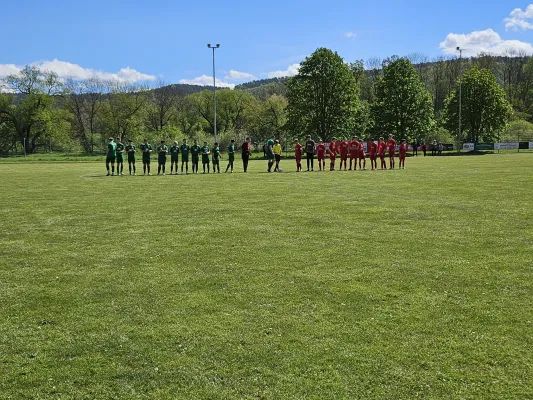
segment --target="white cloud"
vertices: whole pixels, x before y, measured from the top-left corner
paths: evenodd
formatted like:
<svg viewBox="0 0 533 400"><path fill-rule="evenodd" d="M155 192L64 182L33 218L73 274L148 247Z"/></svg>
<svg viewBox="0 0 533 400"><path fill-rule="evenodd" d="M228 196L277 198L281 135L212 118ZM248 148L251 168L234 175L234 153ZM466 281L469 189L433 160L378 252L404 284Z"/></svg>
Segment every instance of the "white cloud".
<svg viewBox="0 0 533 400"><path fill-rule="evenodd" d="M270 72L266 74L268 78L290 77L294 76L298 73L300 66L299 62L298 64L293 64L289 66L286 70L281 70Z"/></svg>
<svg viewBox="0 0 533 400"><path fill-rule="evenodd" d="M236 81L251 80L255 80L256 78L253 74L245 72L242 72L234 70L230 70L226 75L224 79L226 81Z"/></svg>
<svg viewBox="0 0 533 400"><path fill-rule="evenodd" d="M515 31L520 30L529 30L533 29L533 24L527 20L533 20L533 4L529 4L525 10L518 8L514 9L510 14L510 16L504 19L506 29L508 30L511 29Z"/></svg>
<svg viewBox="0 0 533 400"><path fill-rule="evenodd" d="M204 75L191 79L181 79L178 83L185 84L203 86L213 86L213 76L208 76L204 74ZM217 78L216 81L216 86L223 88L229 88L233 89L235 86L235 84L231 84L223 81Z"/></svg>
<svg viewBox="0 0 533 400"><path fill-rule="evenodd" d="M135 83L141 81L154 81L157 76L142 73L129 67L123 68L116 73L105 72L82 67L80 65L55 59L51 61L41 61L30 64L44 71L56 72L60 79L66 79L71 78L77 80L87 79L96 77L101 79L115 81L123 83ZM4 77L10 74L17 74L23 67L12 64L0 64L0 77Z"/></svg>
<svg viewBox="0 0 533 400"><path fill-rule="evenodd" d="M344 37L346 37L348 39L354 40L356 38L356 34L353 32L346 32L345 34L344 32Z"/></svg>
<svg viewBox="0 0 533 400"><path fill-rule="evenodd" d="M487 29L483 31L477 31L466 34L458 34L452 33L448 34L446 38L439 46L445 54L457 54L456 48L459 47L462 49L465 56L475 56L482 52L499 55L504 54L510 51L524 52L528 54L533 54L533 47L531 43L524 42L517 40L503 40L498 33L491 29Z"/></svg>

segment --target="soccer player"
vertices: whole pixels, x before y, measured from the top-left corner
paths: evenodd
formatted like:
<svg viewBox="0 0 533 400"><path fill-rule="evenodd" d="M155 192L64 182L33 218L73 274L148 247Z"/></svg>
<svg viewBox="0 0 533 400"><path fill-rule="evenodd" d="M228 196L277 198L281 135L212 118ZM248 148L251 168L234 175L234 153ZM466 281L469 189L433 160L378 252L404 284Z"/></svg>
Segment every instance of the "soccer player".
<svg viewBox="0 0 533 400"><path fill-rule="evenodd" d="M315 142L311 139L311 135L307 135L306 140L305 148L306 154L307 168L307 173L311 167L311 171L314 171L314 162L315 146Z"/></svg>
<svg viewBox="0 0 533 400"><path fill-rule="evenodd" d="M248 166L249 160L249 159L251 152L250 137L247 137L241 146L241 151L243 166L244 171L246 174Z"/></svg>
<svg viewBox="0 0 533 400"><path fill-rule="evenodd" d="M228 147L228 163L227 167L225 171L227 173L229 168L231 168L231 173L235 172L234 171L234 167L235 149L235 140L233 139L232 138L230 144Z"/></svg>
<svg viewBox="0 0 533 400"><path fill-rule="evenodd" d="M336 155L338 150L337 147L337 141L335 137L333 137L329 145L330 168L330 171L334 171L335 169Z"/></svg>
<svg viewBox="0 0 533 400"><path fill-rule="evenodd" d="M171 146L169 150L171 157L171 174L172 176L174 166L175 166L176 174L178 174L178 156L180 149L179 145L177 141L173 141L173 146Z"/></svg>
<svg viewBox="0 0 533 400"><path fill-rule="evenodd" d="M282 151L282 147L279 141L279 140L276 139L273 148L272 148L275 159L275 163L276 163L274 171L275 172L279 170L279 165L281 158Z"/></svg>
<svg viewBox="0 0 533 400"><path fill-rule="evenodd" d="M359 144L358 139L355 135L349 144L350 161L350 165L349 170L352 170L352 161L353 163L353 170L355 171L357 168L357 161L359 157Z"/></svg>
<svg viewBox="0 0 533 400"><path fill-rule="evenodd" d="M341 144L337 143L339 147L338 150L340 154L340 160L341 158L340 165L340 169L338 170L342 170L343 163L345 172L347 169L347 162L349 147L349 145L346 138L345 138L339 142Z"/></svg>
<svg viewBox="0 0 533 400"><path fill-rule="evenodd" d="M117 138L116 149L116 154L117 172L117 176L120 175L124 175L123 172L123 154L125 146L124 145L121 141L121 137Z"/></svg>
<svg viewBox="0 0 533 400"><path fill-rule="evenodd" d="M220 173L220 156L221 158L220 152L220 148L218 144L218 142L214 142L214 146L212 149L212 159L213 169L213 173L217 173L216 172Z"/></svg>
<svg viewBox="0 0 533 400"><path fill-rule="evenodd" d="M125 148L125 150L128 156L129 173L131 176L132 172L132 167L133 169L133 173L134 177L136 175L135 158L136 147L133 143L132 139L128 139L128 144Z"/></svg>
<svg viewBox="0 0 533 400"><path fill-rule="evenodd" d="M317 156L319 168L320 171L325 171L325 165L326 151L326 147L322 140L320 140L320 141L316 147Z"/></svg>
<svg viewBox="0 0 533 400"><path fill-rule="evenodd" d="M268 167L267 172L271 172L271 169L274 164L275 157L274 156L273 147L275 143L273 139L268 139L265 145L264 149L268 162Z"/></svg>
<svg viewBox="0 0 533 400"><path fill-rule="evenodd" d="M143 171L145 176L148 171L148 175L151 175L150 170L150 161L151 163L150 154L152 153L153 149L152 150L152 145L148 143L148 139L146 138L145 137L144 142L141 146L143 166Z"/></svg>
<svg viewBox="0 0 533 400"><path fill-rule="evenodd" d="M205 140L204 143L203 147L201 147L200 153L202 156L203 171L204 175L206 171L206 165L207 167L207 173L210 173L210 162L209 157L210 151L207 140L206 142Z"/></svg>
<svg viewBox="0 0 533 400"><path fill-rule="evenodd" d="M297 172L301 172L302 170L301 162L302 156L302 150L303 146L300 144L298 139L296 139L295 142L295 146L294 151L295 149L295 155L297 170Z"/></svg>
<svg viewBox="0 0 533 400"><path fill-rule="evenodd" d="M405 168L405 161L407 150L407 144L405 139L403 139L401 144L399 148L399 156L400 168Z"/></svg>
<svg viewBox="0 0 533 400"><path fill-rule="evenodd" d="M161 143L157 150L158 150L158 176L162 170L162 175L165 176L165 170L167 158L166 158L168 151L168 146L165 145L165 140L161 140Z"/></svg>
<svg viewBox="0 0 533 400"><path fill-rule="evenodd" d="M182 145L180 146L180 150L182 155L181 172L183 175L184 167L184 163L186 170L186 174L188 174L188 170L189 156L190 147L187 143L187 139L184 139ZM176 172L177 174L177 170L176 168Z"/></svg>
<svg viewBox="0 0 533 400"><path fill-rule="evenodd" d="M381 170L386 169L386 162L385 158L386 144L384 141L383 137L381 137L379 138L378 149L378 154L380 158L380 166Z"/></svg>
<svg viewBox="0 0 533 400"><path fill-rule="evenodd" d="M359 161L359 169L362 170L366 170L366 155L365 153L363 139L361 139L361 141L359 143L358 155ZM362 167L361 165L362 163Z"/></svg>
<svg viewBox="0 0 533 400"><path fill-rule="evenodd" d="M387 143L388 150L389 156L389 164L390 168L388 169L394 169L395 167L395 160L396 142L392 135L389 135Z"/></svg>
<svg viewBox="0 0 533 400"><path fill-rule="evenodd" d="M114 141L113 137L109 137L108 142L106 160L106 164L107 174L106 176L114 175L115 168L116 152L116 144ZM110 175L110 165L111 163L111 167L112 171ZM118 175L118 170L117 173Z"/></svg>
<svg viewBox="0 0 533 400"><path fill-rule="evenodd" d="M192 173L198 173L199 157L199 155L202 149L203 148L198 145L198 140L194 140L194 143L190 150L191 151L192 161ZM182 163L183 161L183 155L182 157Z"/></svg>
<svg viewBox="0 0 533 400"><path fill-rule="evenodd" d="M369 155L371 163L371 170L376 170L377 168L377 159L378 145L375 140L371 140L370 142L369 149Z"/></svg>

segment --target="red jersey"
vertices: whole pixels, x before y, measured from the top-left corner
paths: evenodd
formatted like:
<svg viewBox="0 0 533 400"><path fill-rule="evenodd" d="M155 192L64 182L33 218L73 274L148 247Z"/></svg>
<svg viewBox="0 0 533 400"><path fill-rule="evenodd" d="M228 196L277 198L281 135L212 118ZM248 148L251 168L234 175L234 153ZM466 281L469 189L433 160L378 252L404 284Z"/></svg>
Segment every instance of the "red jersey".
<svg viewBox="0 0 533 400"><path fill-rule="evenodd" d="M295 158L297 159L301 159L302 157L302 150L303 146L299 143L298 142L295 146Z"/></svg>
<svg viewBox="0 0 533 400"><path fill-rule="evenodd" d="M349 148L351 157L352 156L357 156L359 148L359 142L354 140L355 141L350 142L350 146Z"/></svg>
<svg viewBox="0 0 533 400"><path fill-rule="evenodd" d="M362 141L360 144L359 142L359 156L361 157L365 157L364 143L363 145Z"/></svg>
<svg viewBox="0 0 533 400"><path fill-rule="evenodd" d="M320 142L316 147L317 155L317 157L321 159L325 158L326 147L324 143Z"/></svg>
<svg viewBox="0 0 533 400"><path fill-rule="evenodd" d="M250 144L251 143L245 142L241 145L241 151L246 154L246 153L250 154L251 153L251 149Z"/></svg>
<svg viewBox="0 0 533 400"><path fill-rule="evenodd" d="M378 145L378 154L381 156L383 156L385 152L386 148L386 143L382 141L380 141Z"/></svg>
<svg viewBox="0 0 533 400"><path fill-rule="evenodd" d="M341 156L345 156L348 154L349 146L348 142L344 141L339 143L339 151L341 155Z"/></svg>
<svg viewBox="0 0 533 400"><path fill-rule="evenodd" d="M330 156L335 156L337 153L337 149L336 142L332 141L329 145L329 152Z"/></svg>
<svg viewBox="0 0 533 400"><path fill-rule="evenodd" d="M401 156L405 156L407 151L407 145L406 143L402 143L399 148L399 152Z"/></svg>
<svg viewBox="0 0 533 400"><path fill-rule="evenodd" d="M394 139L390 139L387 141L387 145L389 152L395 152L396 148L396 141Z"/></svg>
<svg viewBox="0 0 533 400"><path fill-rule="evenodd" d="M370 156L374 156L376 153L378 149L378 144L373 141L371 142L370 143L369 152Z"/></svg>

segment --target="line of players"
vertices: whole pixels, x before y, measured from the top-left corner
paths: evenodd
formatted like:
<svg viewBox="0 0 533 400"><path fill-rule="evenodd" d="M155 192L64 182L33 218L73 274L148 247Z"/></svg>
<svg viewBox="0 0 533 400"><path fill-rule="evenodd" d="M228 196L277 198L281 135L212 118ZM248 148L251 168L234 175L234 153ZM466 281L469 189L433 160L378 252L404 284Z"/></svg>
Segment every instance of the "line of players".
<svg viewBox="0 0 533 400"><path fill-rule="evenodd" d="M165 175L166 169L167 156L170 152L170 160L171 164L170 175L175 171L178 175L178 154L181 153L181 172L188 174L189 166L189 155L191 156L192 166L192 173L198 173L200 157L202 161L203 173L210 173L210 163L213 163L213 173L217 172L220 173L220 168L221 152L218 143L214 143L213 147L209 148L208 143L204 142L203 147L199 145L197 140L194 140L194 144L190 146L185 138L181 146L175 140L170 147L165 144L165 140L161 140L160 144L156 149L158 157L158 175ZM117 164L116 175L124 175L123 171L124 167L124 154L127 155L128 166L130 175L136 175L136 158L137 148L131 139L128 140L128 144L124 145L119 137L116 141L110 136L107 148L106 162L107 176L115 175L115 163ZM154 150L148 139L144 139L144 143L138 148L142 154L143 174L151 175L151 156ZM235 143L233 139L228 147L228 163L225 173L230 169L232 174L234 170L235 148Z"/></svg>
<svg viewBox="0 0 533 400"><path fill-rule="evenodd" d="M329 154L330 164L330 171L334 171L337 155L340 155L340 163L339 170L347 170L347 160L350 159L349 170L356 170L358 161L360 170L366 170L366 155L364 141L354 136L350 143L346 138L340 139L333 138L328 147L323 141L316 144L308 134L304 145L300 144L299 140L296 140L294 148L297 168L298 173L302 171L302 167L301 163L303 150L305 151L307 160L307 171L314 171L313 158L316 153L320 171L325 171L326 152ZM367 149L371 164L371 170L377 170L377 159L379 156L380 162L380 169L387 169L386 156L388 152L389 160L389 169L395 169L395 160L397 141L390 134L386 143L381 136L378 142L372 140L367 143ZM403 139L398 149L400 168L405 168L405 161L407 150L407 141Z"/></svg>

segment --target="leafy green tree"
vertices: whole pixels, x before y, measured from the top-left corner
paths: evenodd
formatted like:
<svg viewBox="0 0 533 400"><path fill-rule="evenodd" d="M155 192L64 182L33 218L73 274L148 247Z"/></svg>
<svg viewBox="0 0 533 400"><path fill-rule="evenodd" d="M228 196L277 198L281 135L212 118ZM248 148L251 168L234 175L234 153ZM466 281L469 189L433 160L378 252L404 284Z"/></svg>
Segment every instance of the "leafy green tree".
<svg viewBox="0 0 533 400"><path fill-rule="evenodd" d="M500 141L504 142L529 141L533 141L533 124L527 121L523 120L517 120L509 123L501 135L499 139Z"/></svg>
<svg viewBox="0 0 533 400"><path fill-rule="evenodd" d="M383 76L379 77L376 86L376 100L371 106L372 119L375 123L374 127L375 133L393 134L399 139L405 139L410 140L415 137L421 137L432 128L434 124L432 99L410 61L405 58L392 57L383 68Z"/></svg>
<svg viewBox="0 0 533 400"><path fill-rule="evenodd" d="M334 136L340 136L349 135L354 125L354 116L357 111L359 103L358 92L354 75L349 67L337 53L325 48L319 48L309 57L301 63L298 74L288 80L289 91L287 95L288 105L288 130L299 136L310 134L316 138L327 140Z"/></svg>
<svg viewBox="0 0 533 400"><path fill-rule="evenodd" d="M462 79L462 139L468 142L491 141L495 139L498 133L504 129L512 114L511 106L505 97L504 89L498 84L494 75L489 71L474 66L463 74ZM459 82L457 82L455 89L447 99L444 112L444 126L452 132L458 132L459 116L459 107L458 103L459 93Z"/></svg>

